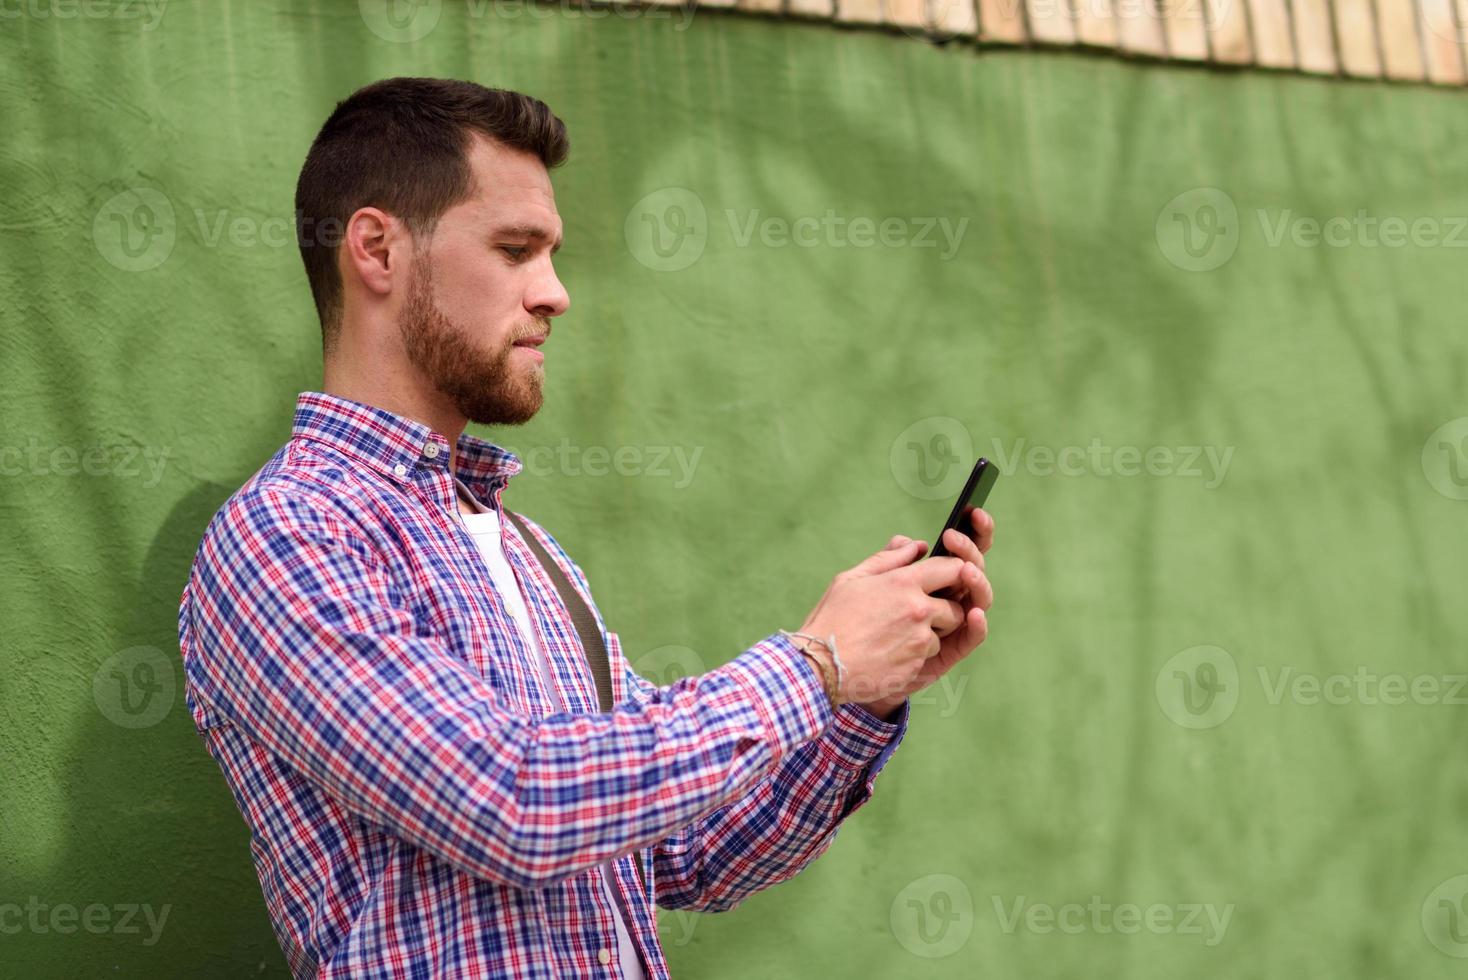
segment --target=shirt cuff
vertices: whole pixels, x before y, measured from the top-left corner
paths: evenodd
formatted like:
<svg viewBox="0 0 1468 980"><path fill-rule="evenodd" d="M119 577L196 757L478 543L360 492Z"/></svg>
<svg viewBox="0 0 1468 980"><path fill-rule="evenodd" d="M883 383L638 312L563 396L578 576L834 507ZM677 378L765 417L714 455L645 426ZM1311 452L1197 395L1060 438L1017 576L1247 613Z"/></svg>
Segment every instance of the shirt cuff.
<svg viewBox="0 0 1468 980"><path fill-rule="evenodd" d="M873 795L875 780L903 738L909 717L910 699L904 699L898 713L892 722L880 721L857 705L849 704L839 706L826 737L820 741L824 757L832 762L851 782L838 819L845 820L867 803Z"/></svg>
<svg viewBox="0 0 1468 980"><path fill-rule="evenodd" d="M898 745L906 731L910 709L910 699L905 698L892 721L882 721L857 704L842 704L835 709L833 721L822 739L822 747L835 761L849 769L871 768L868 779L874 779Z"/></svg>
<svg viewBox="0 0 1468 980"><path fill-rule="evenodd" d="M769 732L774 761L778 762L801 745L826 731L833 723L834 713L818 670L796 647L790 639L777 632L762 640L718 670L732 675L753 695L752 700L765 728ZM872 717L872 724L883 724Z"/></svg>

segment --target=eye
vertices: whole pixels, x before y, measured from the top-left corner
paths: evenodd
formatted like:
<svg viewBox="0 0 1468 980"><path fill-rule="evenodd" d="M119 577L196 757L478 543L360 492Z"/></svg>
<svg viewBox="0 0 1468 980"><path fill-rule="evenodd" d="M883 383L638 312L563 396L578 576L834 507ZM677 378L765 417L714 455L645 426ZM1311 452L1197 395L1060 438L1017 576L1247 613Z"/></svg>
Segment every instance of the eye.
<svg viewBox="0 0 1468 980"><path fill-rule="evenodd" d="M501 246L501 248L511 259L518 260L524 258L529 251L529 248L524 246Z"/></svg>

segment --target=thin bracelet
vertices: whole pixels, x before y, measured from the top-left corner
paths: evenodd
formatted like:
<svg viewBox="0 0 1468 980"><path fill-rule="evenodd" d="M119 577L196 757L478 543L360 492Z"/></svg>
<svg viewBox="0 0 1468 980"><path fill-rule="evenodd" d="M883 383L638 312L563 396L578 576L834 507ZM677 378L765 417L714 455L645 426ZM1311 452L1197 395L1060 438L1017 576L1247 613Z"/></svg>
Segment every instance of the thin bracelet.
<svg viewBox="0 0 1468 980"><path fill-rule="evenodd" d="M838 690L844 689L845 684L846 670L837 651L834 633L824 639L803 632L787 631L783 629L779 631L788 637L798 637L820 645L828 650L836 667L838 682Z"/></svg>
<svg viewBox="0 0 1468 980"><path fill-rule="evenodd" d="M840 704L836 671L828 658L815 652L810 643L795 647L797 654L817 670L819 681L824 695L833 709Z"/></svg>
<svg viewBox="0 0 1468 980"><path fill-rule="evenodd" d="M801 632L780 629L778 633L789 638L800 638L821 645L830 653L836 669L836 696L831 698L833 705L842 703L840 696L845 687L846 670L837 652L834 632L825 639ZM808 648L796 647L803 652L809 652Z"/></svg>

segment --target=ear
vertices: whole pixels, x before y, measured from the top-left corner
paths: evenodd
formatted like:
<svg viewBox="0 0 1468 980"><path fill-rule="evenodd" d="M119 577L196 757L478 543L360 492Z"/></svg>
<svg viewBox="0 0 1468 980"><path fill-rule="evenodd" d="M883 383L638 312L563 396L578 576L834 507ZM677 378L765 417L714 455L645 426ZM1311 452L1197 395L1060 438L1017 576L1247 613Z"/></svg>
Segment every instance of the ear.
<svg viewBox="0 0 1468 980"><path fill-rule="evenodd" d="M391 292L395 278L401 280L407 265L407 257L411 252L411 240L405 225L395 217L375 207L363 207L353 213L346 226L339 260L344 281L350 277L361 283L369 292L384 297Z"/></svg>

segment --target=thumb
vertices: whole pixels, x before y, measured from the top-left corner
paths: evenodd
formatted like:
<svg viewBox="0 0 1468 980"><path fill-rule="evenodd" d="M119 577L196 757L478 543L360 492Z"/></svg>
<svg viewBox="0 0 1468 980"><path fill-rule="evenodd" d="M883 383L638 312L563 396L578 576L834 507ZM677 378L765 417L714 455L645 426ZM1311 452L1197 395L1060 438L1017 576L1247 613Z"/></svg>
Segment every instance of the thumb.
<svg viewBox="0 0 1468 980"><path fill-rule="evenodd" d="M888 546L867 558L853 568L853 572L860 575L876 575L909 565L927 552L925 543L919 540L908 540L904 539L905 543Z"/></svg>

